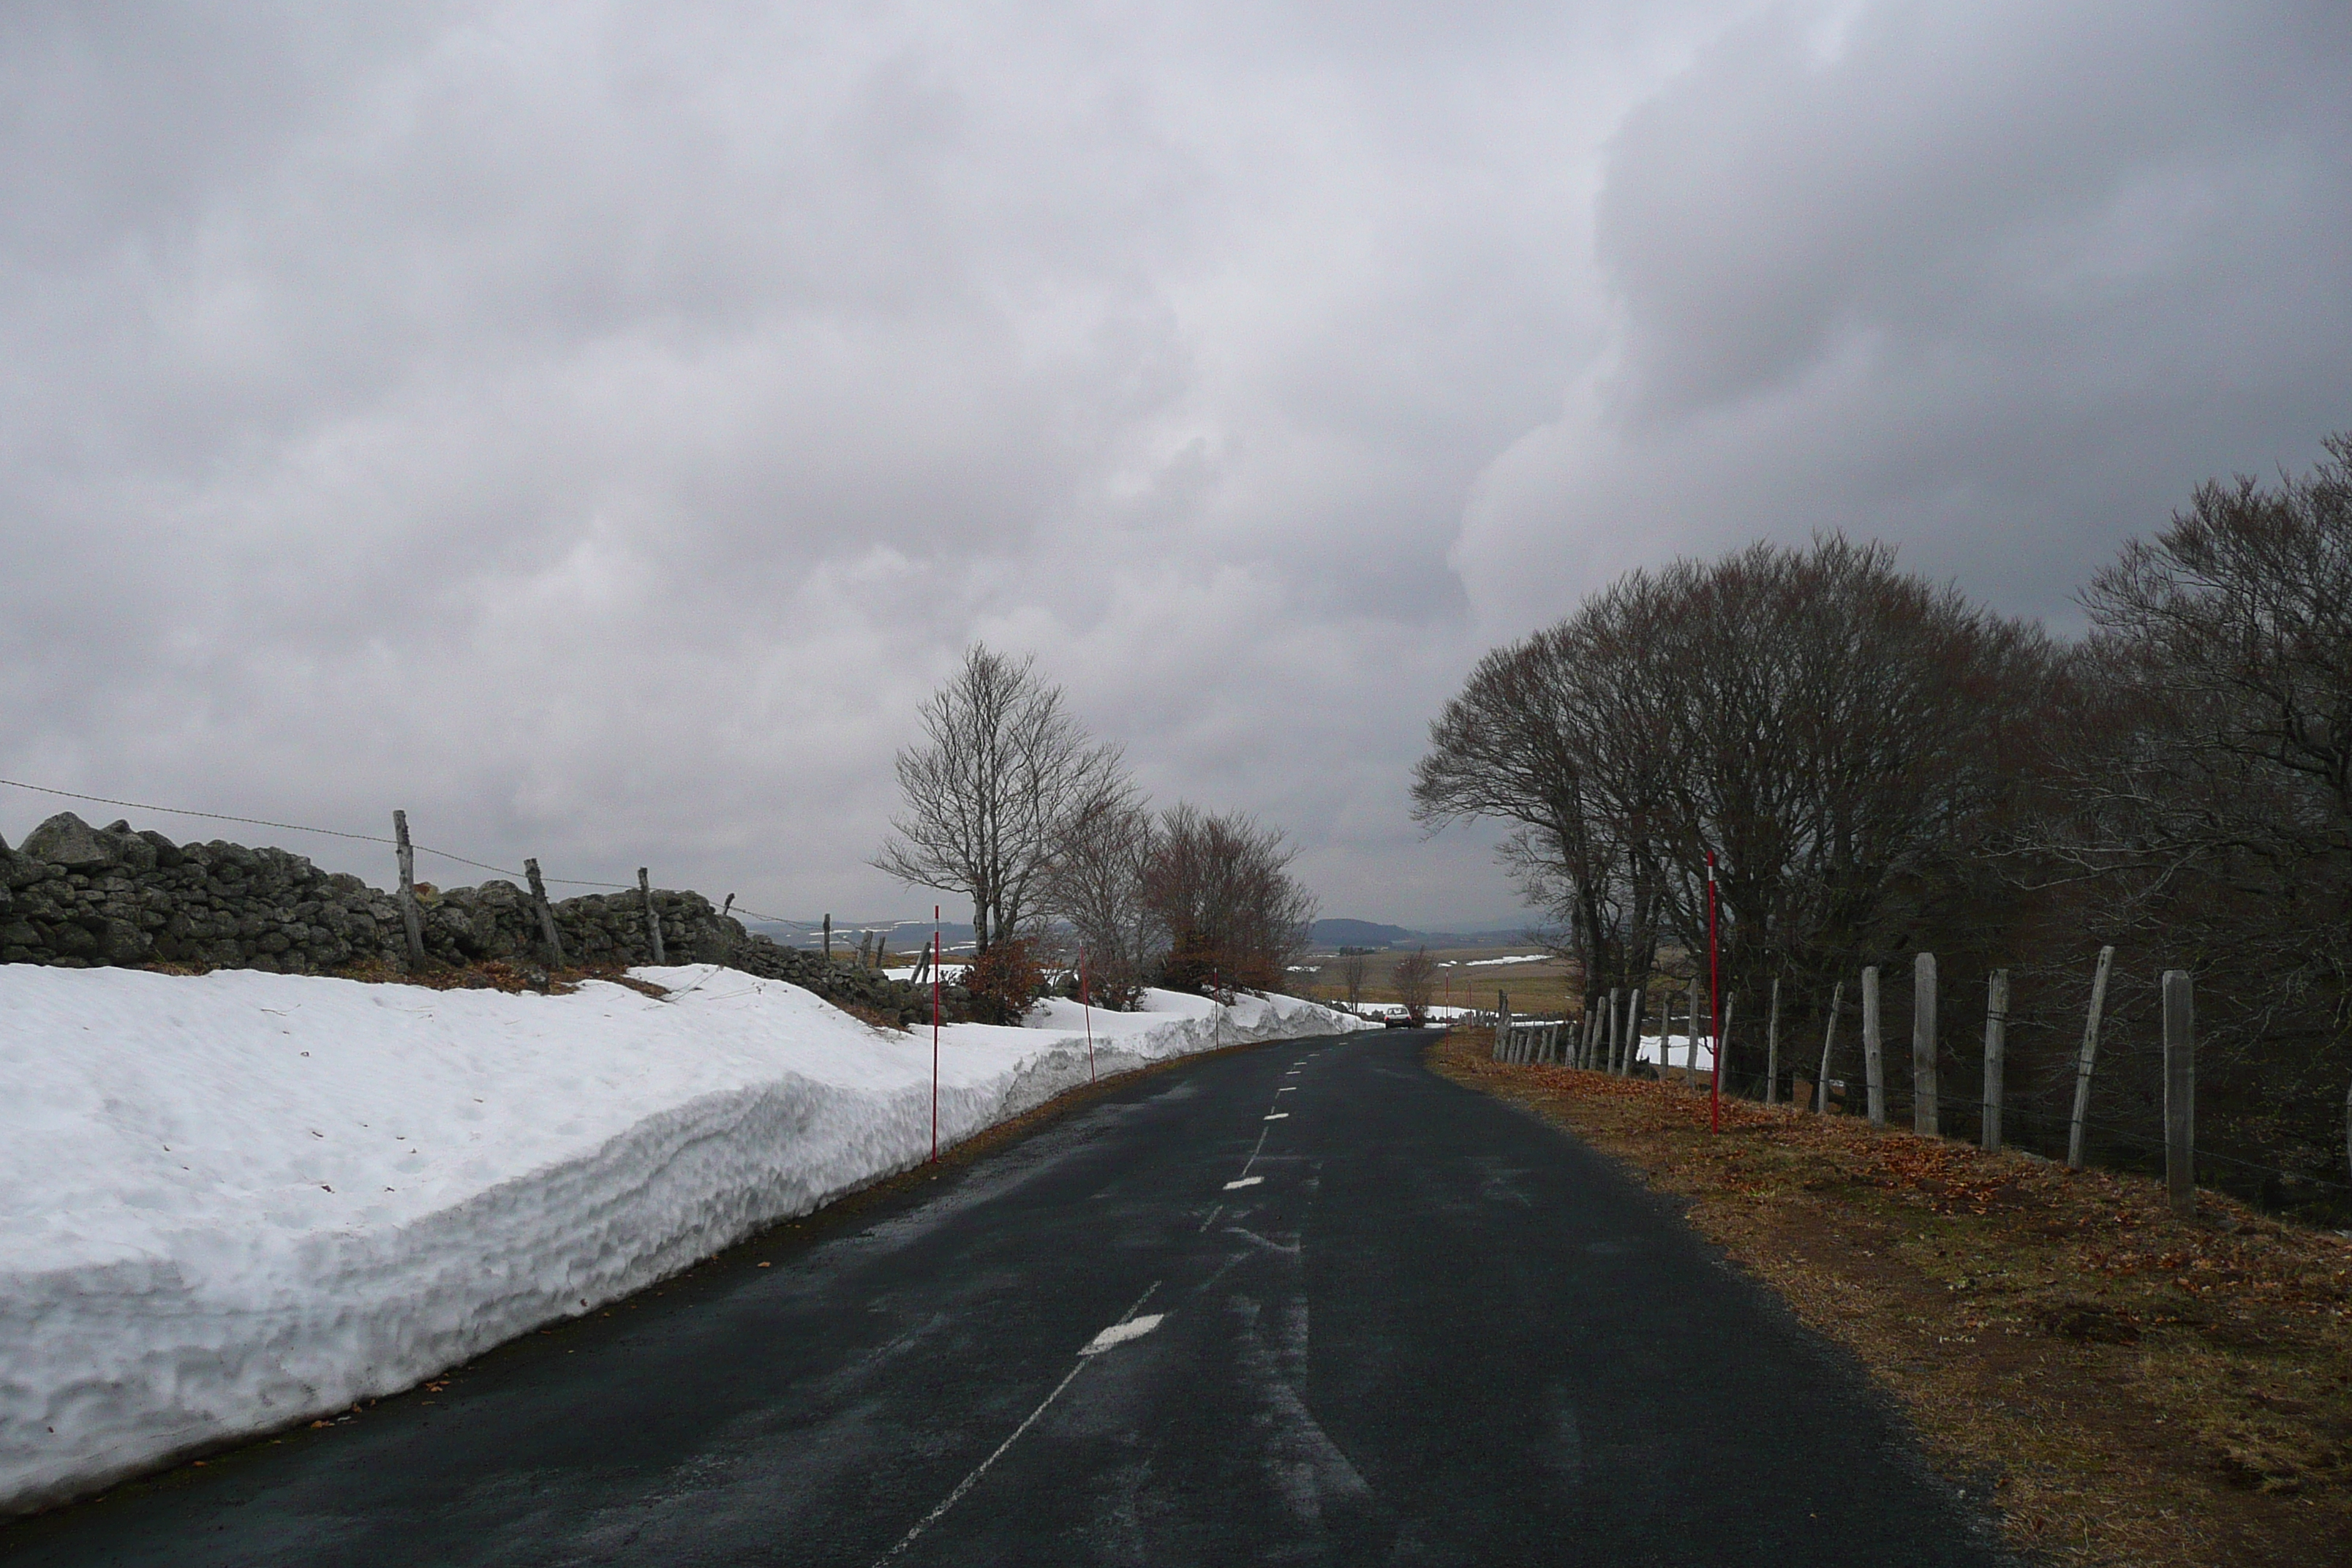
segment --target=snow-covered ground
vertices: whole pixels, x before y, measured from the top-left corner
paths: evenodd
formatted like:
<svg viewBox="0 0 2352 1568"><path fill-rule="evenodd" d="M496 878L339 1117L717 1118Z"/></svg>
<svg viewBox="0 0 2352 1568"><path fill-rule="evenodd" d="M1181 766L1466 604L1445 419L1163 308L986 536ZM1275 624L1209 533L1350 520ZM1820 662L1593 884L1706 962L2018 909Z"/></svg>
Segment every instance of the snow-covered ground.
<svg viewBox="0 0 2352 1568"><path fill-rule="evenodd" d="M186 1452L393 1393L546 1321L586 1311L679 1269L761 1226L922 1161L931 1146L931 1036L871 1029L797 987L708 965L635 972L669 991L665 1000L599 982L562 996L424 989L233 970L195 976L0 965L0 1512L42 1506ZM953 1025L941 1032L939 1133L943 1147L1040 1103L1089 1074L1081 1008L1054 1001L1023 1028ZM1244 1039L1346 1032L1360 1022L1286 996L1233 1005L1152 991L1138 1014L1092 1013L1096 1067L1103 1074Z"/></svg>
<svg viewBox="0 0 2352 1568"><path fill-rule="evenodd" d="M949 955L943 957L938 966L944 980L950 983L961 981L962 970L972 961ZM918 972L919 965L887 966L880 971L886 978L898 981L911 981Z"/></svg>

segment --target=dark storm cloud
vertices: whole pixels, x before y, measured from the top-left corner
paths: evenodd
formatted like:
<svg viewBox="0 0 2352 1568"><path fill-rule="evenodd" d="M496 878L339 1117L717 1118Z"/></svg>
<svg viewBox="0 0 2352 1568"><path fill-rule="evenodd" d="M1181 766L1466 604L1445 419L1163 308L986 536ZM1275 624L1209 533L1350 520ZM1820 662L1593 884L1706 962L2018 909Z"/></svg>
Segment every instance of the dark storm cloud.
<svg viewBox="0 0 2352 1568"><path fill-rule="evenodd" d="M1561 597L1639 561L1832 527L1897 539L1909 560L2020 611L2065 617L2067 595L2128 533L2158 527L2200 477L2308 460L2322 435L2352 422L2352 325L2343 259L2352 243L2352 32L2334 7L1943 5L1902 3L1858 8L1843 28L1779 11L1731 28L1624 121L1608 146L1595 248L1621 315L1617 349L1572 391L1566 416L1530 437L1490 472L1457 561L1499 623L1549 616ZM1547 546L1566 539L1568 567L1544 571Z"/></svg>
<svg viewBox="0 0 2352 1568"><path fill-rule="evenodd" d="M451 847L603 878L638 865L790 914L927 906L861 868L892 805L887 764L917 703L971 637L1032 651L1159 795L1246 806L1294 829L1333 910L1437 921L1508 907L1475 838L1416 845L1402 790L1425 721L1490 636L1550 618L1625 564L1830 522L1901 539L1911 559L2034 610L2205 473L2300 459L2347 405L2343 31L2324 9L1396 5L828 7L719 5L11 8L0 27L0 775L368 831L400 804ZM50 807L19 795L0 805L11 838Z"/></svg>

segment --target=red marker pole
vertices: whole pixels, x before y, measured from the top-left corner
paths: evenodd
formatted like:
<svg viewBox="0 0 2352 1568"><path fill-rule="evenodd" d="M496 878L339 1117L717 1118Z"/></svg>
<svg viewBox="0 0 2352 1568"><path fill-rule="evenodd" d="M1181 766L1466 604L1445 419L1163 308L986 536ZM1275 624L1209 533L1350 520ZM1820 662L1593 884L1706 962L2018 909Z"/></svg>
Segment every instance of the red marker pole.
<svg viewBox="0 0 2352 1568"><path fill-rule="evenodd" d="M940 1031L941 984L940 965L942 955L939 926L940 908L935 905L935 925L932 971L934 977L933 1039L933 1064L931 1106L931 1162L936 1163L938 1150L938 1096L940 1057Z"/></svg>
<svg viewBox="0 0 2352 1568"><path fill-rule="evenodd" d="M1096 1079L1094 1046L1091 1031L1090 1000L1086 964L1086 951L1081 947L1078 961L1078 976L1080 984L1082 1006L1085 1010L1089 1063L1089 1079L1092 1083Z"/></svg>
<svg viewBox="0 0 2352 1568"><path fill-rule="evenodd" d="M1718 934L1718 898L1714 851L1706 851L1711 1006L1712 1060L1710 1116L1712 1132L1720 1132L1720 1086L1722 1072L1723 1043L1720 1025L1722 1015Z"/></svg>

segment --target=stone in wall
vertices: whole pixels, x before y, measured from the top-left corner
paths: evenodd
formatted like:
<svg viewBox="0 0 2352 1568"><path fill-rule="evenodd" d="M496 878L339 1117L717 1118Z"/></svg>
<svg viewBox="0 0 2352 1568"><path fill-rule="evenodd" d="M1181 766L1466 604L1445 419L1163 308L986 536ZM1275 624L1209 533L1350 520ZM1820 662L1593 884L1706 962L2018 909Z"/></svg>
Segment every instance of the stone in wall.
<svg viewBox="0 0 2352 1568"><path fill-rule="evenodd" d="M0 840L0 961L75 967L167 963L323 974L369 961L405 965L405 938L396 898L346 874L322 872L303 856L217 841L183 846L121 821L95 829L68 811L46 820L13 850ZM907 984L751 933L697 892L656 890L652 901L668 961L723 963L909 1021L928 1015L929 999ZM449 964L539 958L540 934L526 892L510 882L492 879L475 888L419 889L424 939L429 959ZM551 906L569 960L584 964L650 963L652 945L645 898L629 891L565 900ZM950 988L949 1016L963 1016L961 988Z"/></svg>

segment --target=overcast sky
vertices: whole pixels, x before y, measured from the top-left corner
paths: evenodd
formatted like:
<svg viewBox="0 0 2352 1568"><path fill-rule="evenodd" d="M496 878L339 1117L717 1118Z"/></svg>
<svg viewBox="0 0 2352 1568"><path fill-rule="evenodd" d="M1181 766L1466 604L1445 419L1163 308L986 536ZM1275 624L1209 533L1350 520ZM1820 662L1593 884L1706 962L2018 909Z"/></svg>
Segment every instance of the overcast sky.
<svg viewBox="0 0 2352 1568"><path fill-rule="evenodd" d="M1485 648L1555 619L1623 569L1832 526L1897 542L1908 564L2066 631L2074 586L2208 476L2305 468L2352 416L2352 21L2342 5L1927 3L1219 4L122 5L15 0L0 9L0 776L112 796L378 834L401 805L426 843L579 879L656 877L785 916L926 914L932 900L870 870L918 705L972 640L1032 653L1160 801L1244 807L1293 832L1326 913L1424 924L1508 918L1514 900L1477 833L1422 840L1405 797L1428 721ZM132 813L172 837L276 841L383 882L388 851ZM0 787L0 833L11 842L62 804Z"/></svg>

